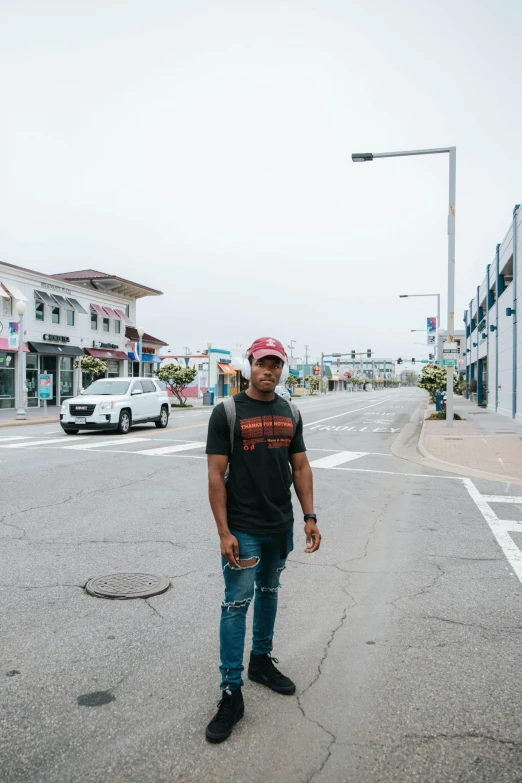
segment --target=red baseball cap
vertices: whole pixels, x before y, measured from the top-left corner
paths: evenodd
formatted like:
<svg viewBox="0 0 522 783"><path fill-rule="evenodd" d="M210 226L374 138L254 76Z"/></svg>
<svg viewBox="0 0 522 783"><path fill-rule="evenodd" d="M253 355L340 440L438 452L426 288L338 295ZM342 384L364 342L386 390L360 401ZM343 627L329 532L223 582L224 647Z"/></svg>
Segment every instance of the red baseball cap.
<svg viewBox="0 0 522 783"><path fill-rule="evenodd" d="M285 363L287 360L287 356L282 343L277 339L269 337L263 337L255 340L247 352L247 356L253 356L256 360L268 356L275 356L280 359Z"/></svg>

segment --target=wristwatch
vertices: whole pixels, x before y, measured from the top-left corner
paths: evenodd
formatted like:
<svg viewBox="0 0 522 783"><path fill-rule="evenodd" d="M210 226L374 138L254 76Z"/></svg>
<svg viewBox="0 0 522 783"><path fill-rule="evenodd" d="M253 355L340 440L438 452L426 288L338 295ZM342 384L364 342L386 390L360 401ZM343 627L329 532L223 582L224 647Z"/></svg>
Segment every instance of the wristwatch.
<svg viewBox="0 0 522 783"><path fill-rule="evenodd" d="M305 522L310 519L313 519L316 523L317 521L317 515L314 513L304 514L304 522Z"/></svg>

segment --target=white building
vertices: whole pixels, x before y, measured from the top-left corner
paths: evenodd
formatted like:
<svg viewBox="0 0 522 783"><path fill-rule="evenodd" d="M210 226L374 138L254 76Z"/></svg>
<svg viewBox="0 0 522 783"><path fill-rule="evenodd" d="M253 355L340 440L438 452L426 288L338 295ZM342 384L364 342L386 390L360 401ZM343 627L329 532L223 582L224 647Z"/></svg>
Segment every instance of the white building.
<svg viewBox="0 0 522 783"><path fill-rule="evenodd" d="M27 309L23 317L26 368L27 406L35 407L40 404L38 392L38 374L43 373L52 375L53 387L49 405L60 404L63 399L75 395L82 385L79 370L75 371L74 365L78 358L87 355L107 360L109 377L137 375L133 344L138 340L136 329L136 300L145 296L159 296L161 292L116 276L92 270L51 275L46 275L0 261L0 408L14 408L16 399L18 354L9 345L9 325L19 321L16 306L17 301L24 301ZM156 351L165 342L144 334L144 367L150 368L145 374L152 375L152 368L157 360Z"/></svg>
<svg viewBox="0 0 522 783"><path fill-rule="evenodd" d="M464 357L467 385L476 380L477 402L491 410L518 420L522 420L522 320L517 317L517 288L522 270L521 245L522 241L522 211L518 204L513 211L512 223L503 241L497 247L493 261L487 265L485 277L477 289L464 315L466 337Z"/></svg>

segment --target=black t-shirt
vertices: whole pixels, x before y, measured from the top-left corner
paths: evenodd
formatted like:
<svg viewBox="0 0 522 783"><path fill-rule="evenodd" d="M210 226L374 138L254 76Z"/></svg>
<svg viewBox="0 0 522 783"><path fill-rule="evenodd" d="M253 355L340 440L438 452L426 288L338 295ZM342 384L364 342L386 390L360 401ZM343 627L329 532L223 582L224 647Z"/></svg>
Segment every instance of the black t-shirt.
<svg viewBox="0 0 522 783"><path fill-rule="evenodd" d="M229 474L227 482L227 515L230 528L253 534L273 533L278 534L286 532L294 524L290 489L292 481L289 455L306 451L302 433L303 425L301 415L296 427L288 402L276 394L274 400L268 402L253 400L244 392L235 395L236 415L233 454L230 456L230 432L223 403L216 406L210 418L207 441L206 454L229 455Z"/></svg>

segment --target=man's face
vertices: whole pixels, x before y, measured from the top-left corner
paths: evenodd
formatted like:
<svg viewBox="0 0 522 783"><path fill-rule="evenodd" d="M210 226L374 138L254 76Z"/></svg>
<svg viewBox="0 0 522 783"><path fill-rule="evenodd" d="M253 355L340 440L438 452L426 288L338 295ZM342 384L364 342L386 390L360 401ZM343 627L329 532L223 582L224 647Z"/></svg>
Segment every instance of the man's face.
<svg viewBox="0 0 522 783"><path fill-rule="evenodd" d="M259 392L266 393L272 393L279 382L281 377L283 366L283 362L278 357L268 356L258 359L252 359L251 368L251 383Z"/></svg>

